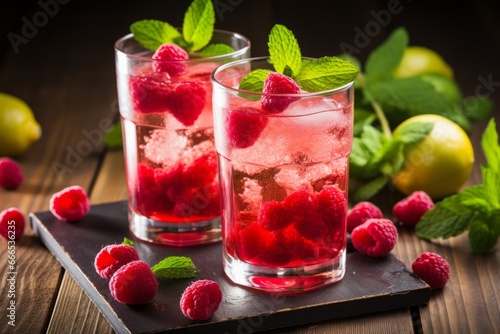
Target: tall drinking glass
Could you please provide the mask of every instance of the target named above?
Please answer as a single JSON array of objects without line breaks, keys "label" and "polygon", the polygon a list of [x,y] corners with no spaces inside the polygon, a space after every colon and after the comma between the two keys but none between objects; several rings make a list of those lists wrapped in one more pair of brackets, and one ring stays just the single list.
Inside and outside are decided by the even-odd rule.
[{"label": "tall drinking glass", "polygon": [[[295,292],[311,290],[342,279],[345,271],[346,249],[346,228],[348,173],[348,158],[351,150],[353,134],[353,83],[327,91],[293,94],[271,94],[253,93],[237,89],[239,81],[250,71],[256,69],[273,70],[268,58],[250,58],[221,66],[212,74],[215,141],[218,156],[222,204],[223,264],[225,273],[235,283],[267,291]],[[262,100],[289,106],[281,113],[266,113],[262,107]]]},{"label": "tall drinking glass", "polygon": [[221,240],[219,187],[218,183],[216,153],[214,145],[210,73],[220,65],[231,61],[249,57],[250,43],[246,37],[232,32],[215,30],[210,43],[222,43],[232,46],[235,51],[221,56],[183,60],[152,60],[152,52],[143,48],[130,33],[116,42],[115,51],[118,95],[124,142],[124,147],[128,192],[129,225],[132,232],[137,238],[150,242],[178,246],[186,246],[213,242]]}]

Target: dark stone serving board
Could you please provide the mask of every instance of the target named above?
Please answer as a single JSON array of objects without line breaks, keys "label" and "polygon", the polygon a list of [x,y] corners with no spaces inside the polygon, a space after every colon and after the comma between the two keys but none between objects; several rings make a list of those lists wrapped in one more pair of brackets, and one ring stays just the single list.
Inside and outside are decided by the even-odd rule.
[{"label": "dark stone serving board", "polygon": [[[411,273],[409,269],[392,255],[377,259],[355,252],[347,253],[347,270],[343,280],[323,288],[295,295],[277,295],[240,287],[231,283],[223,273],[220,243],[197,247],[181,248],[153,245],[138,241],[134,245],[141,259],[152,266],[167,256],[176,255],[189,256],[200,270],[199,276],[194,279],[169,280],[159,278],[159,291],[152,302],[143,306],[129,306],[119,303],[111,296],[108,286],[108,280],[101,278],[94,269],[94,257],[104,245],[123,242],[124,237],[132,238],[128,226],[126,201],[94,205],[86,217],[78,223],[66,223],[57,219],[49,211],[31,214],[32,227],[43,242],[82,288],[118,333],[157,333],[161,332],[178,333],[250,333],[268,329],[290,326],[382,311],[428,303],[431,293],[430,287]],[[183,316],[179,306],[180,296],[189,283],[196,279],[212,279],[220,284],[223,295],[223,301],[214,316],[206,321],[193,321]]]}]

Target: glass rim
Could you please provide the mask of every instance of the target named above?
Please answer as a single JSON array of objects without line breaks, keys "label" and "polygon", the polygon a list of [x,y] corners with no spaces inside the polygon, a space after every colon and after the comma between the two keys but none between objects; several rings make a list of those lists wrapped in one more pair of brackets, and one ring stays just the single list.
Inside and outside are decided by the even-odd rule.
[{"label": "glass rim", "polygon": [[[291,97],[298,97],[302,98],[309,97],[324,95],[328,95],[345,91],[354,85],[354,80],[342,86],[326,90],[315,92],[304,92],[293,94],[264,93],[258,92],[254,92],[231,87],[225,85],[220,82],[215,78],[218,73],[232,67],[247,63],[251,63],[257,61],[269,60],[271,58],[268,56],[261,56],[259,57],[254,57],[242,59],[230,62],[226,64],[221,65],[214,70],[211,75],[211,80],[213,84],[231,92],[239,94],[241,93],[245,94],[249,96],[268,96]],[[303,57],[301,59],[317,59],[319,58]]]},{"label": "glass rim", "polygon": [[[251,45],[249,38],[239,33],[231,31],[226,30],[214,29],[214,32],[225,34],[229,36],[233,36],[240,40],[244,41],[246,45],[242,48],[226,54],[216,56],[208,57],[191,58],[184,60],[167,60],[170,62],[201,62],[209,60],[217,60],[224,59],[230,57],[235,57],[240,56],[244,54],[250,49]],[[125,41],[133,39],[133,32],[119,38],[115,43],[114,46],[115,51],[134,59],[146,61],[153,61],[152,57],[138,55],[130,53],[124,51],[120,46]],[[139,42],[135,41],[138,45],[142,45]],[[143,49],[145,50],[152,51],[145,48]],[[155,61],[161,61],[160,59]]]}]

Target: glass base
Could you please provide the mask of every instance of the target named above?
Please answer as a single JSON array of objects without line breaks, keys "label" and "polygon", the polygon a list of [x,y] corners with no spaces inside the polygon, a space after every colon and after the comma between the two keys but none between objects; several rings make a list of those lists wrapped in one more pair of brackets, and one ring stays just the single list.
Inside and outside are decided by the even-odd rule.
[{"label": "glass base", "polygon": [[157,244],[176,246],[191,246],[217,242],[221,240],[221,224],[220,217],[209,220],[200,221],[191,223],[173,223],[158,221],[141,215],[129,210],[129,227],[134,236],[144,241]]},{"label": "glass base", "polygon": [[269,292],[294,293],[313,290],[341,280],[345,273],[345,266],[346,254],[344,249],[334,258],[319,264],[298,267],[284,268],[274,268],[259,266],[247,263],[233,257],[224,252],[223,257],[224,270],[226,274],[234,283],[260,290]]}]

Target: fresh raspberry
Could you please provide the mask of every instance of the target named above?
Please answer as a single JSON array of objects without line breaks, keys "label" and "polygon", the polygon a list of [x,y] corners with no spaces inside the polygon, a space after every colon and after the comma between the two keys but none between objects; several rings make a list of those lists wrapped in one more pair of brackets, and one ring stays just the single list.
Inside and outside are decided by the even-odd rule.
[{"label": "fresh raspberry", "polygon": [[410,195],[395,204],[393,208],[393,213],[397,220],[401,222],[405,225],[411,226],[415,226],[423,215],[429,210],[434,208],[434,203],[432,199],[423,191],[415,191]]},{"label": "fresh raspberry", "polygon": [[0,187],[9,190],[13,190],[19,187],[23,180],[23,172],[19,164],[14,160],[10,158],[6,157],[2,157],[0,160]]},{"label": "fresh raspberry", "polygon": [[166,111],[168,107],[169,84],[152,76],[131,76],[129,80],[129,89],[133,107],[135,111],[146,114],[153,113],[161,113]]},{"label": "fresh raspberry", "polygon": [[71,222],[78,221],[84,218],[84,217],[88,212],[90,208],[90,203],[87,194],[83,188],[75,185],[66,188],[52,195],[49,207],[52,214],[61,220]]},{"label": "fresh raspberry", "polygon": [[239,237],[239,246],[238,250],[239,256],[242,260],[247,261],[257,258],[262,254],[266,252],[268,248],[272,241],[270,235],[270,233],[259,224],[253,223],[248,226],[240,230],[238,235]]},{"label": "fresh raspberry", "polygon": [[387,255],[394,247],[398,238],[397,230],[392,221],[385,219],[378,219],[372,218],[365,221],[365,222],[354,229],[351,234],[352,243],[355,249],[364,254],[374,257],[381,257]]},{"label": "fresh raspberry", "polygon": [[246,148],[252,146],[257,140],[268,123],[268,118],[259,114],[260,110],[247,107],[242,107],[237,109],[232,110],[227,113],[227,119],[226,123],[229,142],[233,148]]},{"label": "fresh raspberry", "polygon": [[0,235],[8,240],[16,240],[20,239],[24,232],[25,226],[25,220],[24,216],[18,208],[12,207],[2,211],[0,214]]},{"label": "fresh raspberry", "polygon": [[428,284],[432,289],[436,289],[443,288],[447,282],[449,278],[450,270],[449,265],[446,260],[439,255],[435,253],[429,252],[423,252],[420,256],[416,258],[412,265],[412,269],[414,273]]},{"label": "fresh raspberry", "polygon": [[318,202],[318,211],[327,227],[332,231],[341,231],[345,223],[347,207],[347,202],[346,193],[337,186],[330,184],[326,184],[316,197]]},{"label": "fresh raspberry", "polygon": [[282,203],[274,200],[272,200],[261,204],[258,213],[258,223],[262,225],[266,229],[269,231],[275,231],[287,227],[292,221],[288,211],[283,207]]},{"label": "fresh raspberry", "polygon": [[356,204],[349,213],[347,217],[347,232],[351,233],[354,228],[364,223],[367,219],[374,218],[383,218],[383,214],[381,210],[374,204],[370,202],[364,201]]},{"label": "fresh raspberry", "polygon": [[261,99],[262,106],[263,110],[272,113],[281,113],[287,108],[289,104],[297,100],[299,97],[266,95],[267,94],[296,94],[300,93],[300,87],[294,80],[287,76],[276,72],[271,72],[267,77],[264,82],[263,92],[264,94]]},{"label": "fresh raspberry", "polygon": [[185,289],[180,300],[180,307],[184,315],[192,320],[206,320],[213,316],[222,301],[222,293],[218,283],[214,281],[204,279],[206,280],[198,280],[194,282]]},{"label": "fresh raspberry", "polygon": [[97,255],[94,262],[96,271],[102,278],[110,279],[114,273],[124,265],[130,262],[139,260],[139,256],[137,252],[134,247],[128,245],[122,244],[116,245],[109,245],[104,247]]},{"label": "fresh raspberry", "polygon": [[194,124],[203,110],[206,100],[206,96],[207,94],[202,84],[197,82],[183,82],[179,83],[172,83],[169,92],[166,97],[166,105],[171,114],[181,123],[186,126],[190,126]]},{"label": "fresh raspberry", "polygon": [[186,167],[182,174],[182,179],[183,177],[185,187],[191,187],[200,188],[212,183],[216,177],[217,173],[217,157],[215,151],[210,151],[195,159],[192,164]]},{"label": "fresh raspberry", "polygon": [[149,265],[143,261],[137,260],[128,263],[124,265],[114,273],[109,282],[109,286],[112,296],[118,301],[124,304],[145,304],[150,302],[156,294],[158,289],[158,283]]},{"label": "fresh raspberry", "polygon": [[177,45],[173,44],[162,44],[156,51],[151,58],[156,61],[153,62],[153,69],[157,72],[167,72],[170,76],[174,76],[182,74],[186,68],[186,63],[183,61],[188,59],[189,57],[188,53],[182,48]]},{"label": "fresh raspberry", "polygon": [[214,184],[204,188],[190,188],[186,189],[181,196],[177,197],[173,210],[173,215],[179,218],[188,218],[192,216],[201,216],[212,217],[220,214],[220,199],[218,189],[218,185],[214,183]]}]

